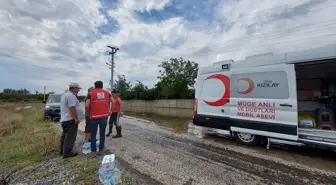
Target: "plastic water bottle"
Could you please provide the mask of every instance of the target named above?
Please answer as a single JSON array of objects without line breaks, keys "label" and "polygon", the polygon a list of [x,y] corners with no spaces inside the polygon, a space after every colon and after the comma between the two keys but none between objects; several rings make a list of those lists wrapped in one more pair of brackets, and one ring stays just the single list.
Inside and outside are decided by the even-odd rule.
[{"label": "plastic water bottle", "polygon": [[104,168],[102,167],[100,167],[98,171],[99,177],[100,182],[104,184],[105,185],[115,185],[119,183],[120,179],[120,172],[118,168],[114,168],[113,170],[108,171],[104,171]]},{"label": "plastic water bottle", "polygon": [[96,147],[98,152],[99,150],[100,146],[99,148],[100,144],[100,141],[98,139],[96,142]]},{"label": "plastic water bottle", "polygon": [[[91,153],[91,142],[85,142],[82,146],[82,152],[85,154]],[[97,151],[99,151],[100,141],[99,140],[97,141],[96,142]]]},{"label": "plastic water bottle", "polygon": [[102,164],[98,171],[100,181],[105,185],[115,185],[119,183],[120,179],[120,173],[119,169],[115,167],[115,155],[113,154],[109,155],[105,155],[103,159]]},{"label": "plastic water bottle", "polygon": [[91,152],[91,143],[89,142],[85,142],[82,147],[82,151],[85,155],[86,154]]}]

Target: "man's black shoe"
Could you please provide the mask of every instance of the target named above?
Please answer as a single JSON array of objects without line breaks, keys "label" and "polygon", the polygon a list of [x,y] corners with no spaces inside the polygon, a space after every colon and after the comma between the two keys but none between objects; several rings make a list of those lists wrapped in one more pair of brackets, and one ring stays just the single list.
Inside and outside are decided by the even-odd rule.
[{"label": "man's black shoe", "polygon": [[74,157],[78,155],[78,153],[69,153],[71,154],[64,155],[63,158],[67,158]]},{"label": "man's black shoe", "polygon": [[61,157],[63,155],[63,151],[60,151],[59,154]]},{"label": "man's black shoe", "polygon": [[120,135],[116,135],[111,138],[119,138],[123,136]]},{"label": "man's black shoe", "polygon": [[106,137],[109,137],[112,133],[113,132],[108,132],[106,135]]}]

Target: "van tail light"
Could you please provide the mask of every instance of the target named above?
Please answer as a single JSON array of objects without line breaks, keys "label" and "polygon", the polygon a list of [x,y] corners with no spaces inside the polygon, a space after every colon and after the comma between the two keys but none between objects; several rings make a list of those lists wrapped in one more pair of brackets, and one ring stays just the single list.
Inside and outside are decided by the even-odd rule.
[{"label": "van tail light", "polygon": [[195,97],[194,102],[194,110],[193,114],[194,116],[197,115],[197,111],[198,101]]}]

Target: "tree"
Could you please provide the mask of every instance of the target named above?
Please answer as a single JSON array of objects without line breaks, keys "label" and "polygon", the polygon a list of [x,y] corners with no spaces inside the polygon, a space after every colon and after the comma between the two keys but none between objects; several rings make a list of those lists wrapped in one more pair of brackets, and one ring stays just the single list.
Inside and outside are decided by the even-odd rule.
[{"label": "tree", "polygon": [[5,94],[20,95],[29,95],[30,93],[27,89],[23,88],[25,89],[17,89],[5,88],[2,93]]},{"label": "tree", "polygon": [[126,77],[123,75],[119,75],[118,74],[117,79],[113,85],[114,90],[117,90],[118,91],[121,98],[124,99],[128,91],[130,91],[132,87],[131,82],[126,80]]},{"label": "tree", "polygon": [[134,88],[133,86],[132,90],[135,96],[135,99],[148,99],[148,87],[143,84],[142,82],[138,81],[137,81],[138,83],[134,85]]},{"label": "tree", "polygon": [[166,61],[162,62],[159,66],[161,68],[160,72],[161,74],[158,78],[160,81],[158,85],[161,88],[164,98],[188,98],[190,93],[189,88],[193,88],[195,83],[195,79],[197,76],[198,68],[198,64],[192,61],[186,61],[182,58],[171,58],[170,61]]}]

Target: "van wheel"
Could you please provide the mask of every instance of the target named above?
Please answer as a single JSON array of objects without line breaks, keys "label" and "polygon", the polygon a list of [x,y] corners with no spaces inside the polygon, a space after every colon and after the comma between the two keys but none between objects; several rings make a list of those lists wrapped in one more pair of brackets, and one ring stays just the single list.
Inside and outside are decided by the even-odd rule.
[{"label": "van wheel", "polygon": [[236,132],[235,135],[236,140],[241,143],[246,145],[253,146],[259,145],[261,142],[261,137],[251,134],[246,133]]}]

